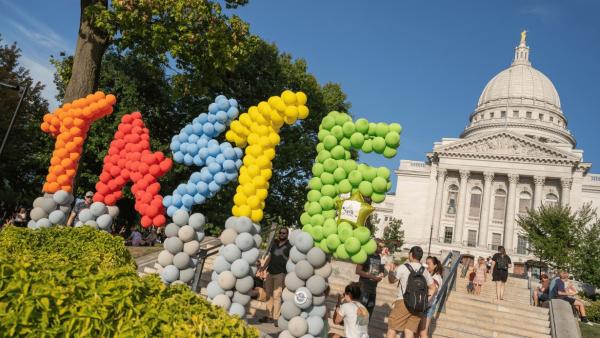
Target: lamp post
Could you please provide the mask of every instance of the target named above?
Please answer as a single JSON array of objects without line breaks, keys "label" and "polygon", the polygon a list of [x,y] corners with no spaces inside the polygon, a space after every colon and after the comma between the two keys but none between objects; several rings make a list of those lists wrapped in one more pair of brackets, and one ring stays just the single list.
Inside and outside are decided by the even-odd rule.
[{"label": "lamp post", "polygon": [[15,121],[18,113],[22,104],[23,100],[27,93],[30,87],[29,83],[24,87],[17,85],[10,84],[2,82],[0,82],[0,86],[19,92],[20,96],[19,101],[15,110],[13,114],[10,122],[2,142],[0,146],[0,158],[1,158],[3,151]]}]

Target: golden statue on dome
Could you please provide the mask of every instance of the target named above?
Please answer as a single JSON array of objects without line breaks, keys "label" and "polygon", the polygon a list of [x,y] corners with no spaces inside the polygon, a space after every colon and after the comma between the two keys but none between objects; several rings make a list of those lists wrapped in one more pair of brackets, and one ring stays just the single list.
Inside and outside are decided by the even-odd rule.
[{"label": "golden statue on dome", "polygon": [[527,31],[525,30],[524,29],[521,33],[521,39],[520,43],[521,45],[525,45],[526,43],[526,39]]}]

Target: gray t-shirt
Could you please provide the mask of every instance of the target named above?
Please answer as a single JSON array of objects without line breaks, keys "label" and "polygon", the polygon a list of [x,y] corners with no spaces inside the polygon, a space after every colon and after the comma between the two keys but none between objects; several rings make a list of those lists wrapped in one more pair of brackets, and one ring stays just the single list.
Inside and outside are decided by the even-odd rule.
[{"label": "gray t-shirt", "polygon": [[[410,272],[408,268],[403,264],[396,269],[395,274],[396,279],[400,282],[397,299],[403,299],[403,295],[407,285],[408,279]],[[425,279],[428,286],[433,285],[433,280],[430,274],[426,268],[420,263],[416,262],[408,262],[416,273],[421,267],[424,267],[423,275]]]}]

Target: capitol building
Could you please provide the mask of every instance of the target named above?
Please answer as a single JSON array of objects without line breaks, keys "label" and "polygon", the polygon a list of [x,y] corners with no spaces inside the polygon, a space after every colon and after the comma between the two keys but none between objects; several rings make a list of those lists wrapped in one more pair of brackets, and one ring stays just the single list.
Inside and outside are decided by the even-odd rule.
[{"label": "capitol building", "polygon": [[401,160],[399,168],[395,172],[397,176],[396,192],[376,207],[379,224],[379,238],[384,227],[394,218],[402,220],[406,247],[418,245],[436,255],[455,250],[467,255],[488,257],[497,251],[498,246],[503,245],[514,262],[514,274],[524,273],[527,262],[537,259],[529,253],[527,240],[523,237],[516,221],[518,215],[526,214],[528,208],[536,208],[542,205],[570,205],[574,210],[586,203],[592,203],[593,207],[600,207],[600,175],[590,174],[591,163],[584,162],[582,150],[576,148],[575,137],[568,128],[567,119],[561,108],[559,94],[550,79],[532,66],[524,31],[520,44],[516,47],[512,64],[490,80],[481,93],[476,108],[468,117],[468,125],[458,138],[444,138],[434,143],[432,151],[426,154],[426,161]]}]

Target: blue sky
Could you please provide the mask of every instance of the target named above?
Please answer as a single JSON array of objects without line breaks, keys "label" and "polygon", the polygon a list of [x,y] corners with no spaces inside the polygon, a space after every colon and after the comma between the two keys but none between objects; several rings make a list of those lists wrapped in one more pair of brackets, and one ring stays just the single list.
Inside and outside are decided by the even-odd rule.
[{"label": "blue sky", "polygon": [[[592,172],[600,172],[600,147],[596,147],[596,132],[600,123],[600,106],[597,102],[600,92],[600,25],[597,19],[600,15],[600,2],[575,0],[567,1],[394,1],[323,1],[251,0],[247,6],[231,11],[250,23],[252,32],[278,45],[281,50],[307,60],[310,70],[321,83],[331,81],[340,83],[352,105],[351,112],[357,117],[364,117],[373,122],[399,122],[404,128],[399,154],[393,159],[384,159],[379,156],[365,155],[360,158],[370,164],[397,168],[400,159],[424,160],[433,143],[443,137],[457,137],[465,126],[483,88],[492,77],[510,64],[522,30],[527,28],[531,63],[553,81],[561,97],[562,107],[586,161],[598,164]],[[52,70],[48,63],[49,56],[63,50],[73,53],[79,17],[79,2],[63,0],[23,2],[0,0],[0,29],[5,43],[16,40],[23,50],[23,64],[31,69],[33,76],[48,85],[45,94],[49,100],[55,92],[52,83]]]}]

